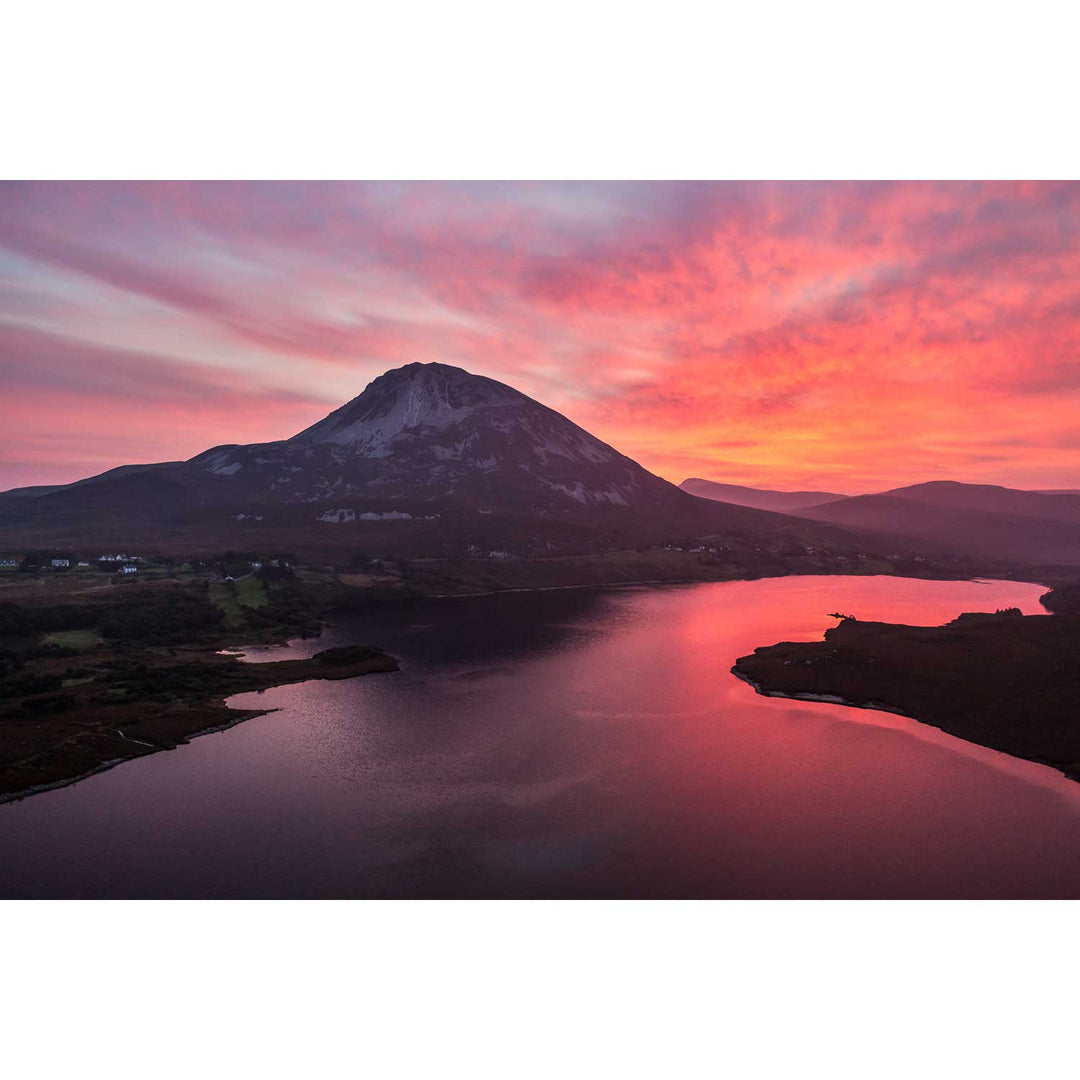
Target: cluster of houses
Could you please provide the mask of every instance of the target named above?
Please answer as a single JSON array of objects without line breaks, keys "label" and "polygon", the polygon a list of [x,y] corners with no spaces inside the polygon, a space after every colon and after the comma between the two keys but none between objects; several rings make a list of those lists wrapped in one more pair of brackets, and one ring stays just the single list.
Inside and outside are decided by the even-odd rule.
[{"label": "cluster of houses", "polygon": [[[103,554],[95,557],[94,561],[98,564],[117,564],[117,573],[124,576],[131,575],[137,573],[139,568],[136,563],[141,560],[139,556],[122,553],[118,554]],[[78,566],[83,567],[91,563],[79,561]]]},{"label": "cluster of houses", "polygon": [[[265,561],[257,559],[247,562],[251,573],[256,573],[266,567],[279,567],[288,568],[292,565],[288,559],[273,558]],[[238,580],[235,574],[222,571],[220,574],[215,574],[208,579],[213,583],[226,583]],[[240,573],[241,578],[249,576],[249,573]],[[239,571],[235,563],[232,568]]]},{"label": "cluster of houses", "polygon": [[[40,564],[53,571],[62,571],[78,568],[82,569],[97,566],[103,569],[115,569],[116,574],[123,576],[135,575],[144,561],[141,556],[127,553],[106,553],[82,559],[69,555],[48,556],[42,559]],[[258,572],[265,567],[290,567],[290,560],[285,558],[276,558],[261,560],[256,558],[246,562],[252,572]],[[0,558],[0,569],[18,569],[25,560],[17,555],[2,554]],[[182,563],[183,568],[194,569],[208,564],[193,562]],[[232,578],[215,577],[211,580],[232,580]],[[34,567],[39,564],[34,560]]]},{"label": "cluster of houses", "polygon": [[[117,564],[117,573],[125,575],[133,574],[139,572],[136,563],[140,561],[140,556],[122,554],[108,554],[95,557],[91,560],[85,559],[74,559],[68,556],[49,557],[48,565],[51,570],[67,570],[73,567],[80,568],[88,568],[95,563],[100,564]],[[8,569],[16,568],[21,564],[21,560],[14,556],[5,555],[0,557],[0,568]]]}]

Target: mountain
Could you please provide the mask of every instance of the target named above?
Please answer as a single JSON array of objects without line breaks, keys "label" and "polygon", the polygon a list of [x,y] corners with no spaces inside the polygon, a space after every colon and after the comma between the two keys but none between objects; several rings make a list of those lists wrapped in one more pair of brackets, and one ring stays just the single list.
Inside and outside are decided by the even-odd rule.
[{"label": "mountain", "polygon": [[373,380],[361,395],[294,437],[271,447],[218,447],[193,460],[215,474],[233,476],[245,486],[271,492],[288,485],[287,501],[320,501],[328,498],[375,499],[381,504],[402,499],[426,509],[451,504],[553,510],[566,507],[659,506],[674,502],[673,487],[548,407],[502,383],[445,365],[414,363]]},{"label": "mountain", "polygon": [[491,549],[525,555],[578,553],[657,544],[707,535],[724,535],[750,552],[776,540],[825,546],[856,543],[842,530],[749,508],[701,500],[655,475],[551,409],[504,384],[438,363],[406,365],[374,379],[360,395],[293,437],[262,444],[216,446],[187,461],[121,467],[79,482],[31,496],[0,495],[0,541],[5,547],[75,545],[186,551],[244,549],[301,551],[330,558],[346,551],[388,552],[415,557]]},{"label": "mountain", "polygon": [[699,478],[688,478],[679,485],[682,490],[699,497],[732,504],[785,513],[791,512],[799,508],[818,505],[845,498],[846,496],[834,493],[811,491],[781,491],[755,488],[717,482]]},{"label": "mountain", "polygon": [[953,509],[977,510],[997,513],[1080,523],[1080,493],[1063,491],[1059,492],[1041,492],[1021,490],[992,485],[979,485],[948,481],[933,481],[881,492],[885,496],[906,499],[925,504]]},{"label": "mountain", "polygon": [[972,557],[1018,563],[1071,566],[1080,566],[1080,496],[1068,494],[1046,494],[986,485],[973,485],[947,481],[934,481],[871,495],[855,496],[813,507],[801,507],[790,512],[797,516],[851,528],[878,530],[924,543],[935,544]]}]

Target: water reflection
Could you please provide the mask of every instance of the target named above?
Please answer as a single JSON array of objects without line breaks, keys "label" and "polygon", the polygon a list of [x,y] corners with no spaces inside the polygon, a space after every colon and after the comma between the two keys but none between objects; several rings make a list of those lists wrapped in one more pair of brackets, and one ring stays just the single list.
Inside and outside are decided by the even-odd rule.
[{"label": "water reflection", "polygon": [[960,612],[1014,605],[1035,614],[1043,587],[1018,583],[931,582],[886,578],[791,578],[660,589],[566,591],[438,601],[344,616],[326,638],[248,657],[275,660],[350,641],[375,641],[403,658],[402,672],[343,682],[314,682],[233,698],[237,707],[271,706],[281,711],[0,810],[0,892],[6,895],[238,896],[638,896],[647,897],[1080,896],[1080,786],[1043,767],[1005,757],[894,715],[763,698],[728,673],[734,658],[763,643],[819,638],[835,609],[893,621],[940,623]]}]

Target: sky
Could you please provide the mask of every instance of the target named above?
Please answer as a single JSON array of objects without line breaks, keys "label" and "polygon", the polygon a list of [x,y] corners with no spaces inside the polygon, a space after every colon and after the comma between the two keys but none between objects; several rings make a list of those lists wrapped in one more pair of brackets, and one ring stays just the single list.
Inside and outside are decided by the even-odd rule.
[{"label": "sky", "polygon": [[0,487],[69,482],[120,464],[183,459],[214,445],[288,438],[354,396],[381,372],[413,361],[449,363],[512,384],[675,483],[689,476],[755,486],[859,493],[941,478],[1031,488],[1080,488],[1080,183],[549,183],[8,183],[0,184]]}]

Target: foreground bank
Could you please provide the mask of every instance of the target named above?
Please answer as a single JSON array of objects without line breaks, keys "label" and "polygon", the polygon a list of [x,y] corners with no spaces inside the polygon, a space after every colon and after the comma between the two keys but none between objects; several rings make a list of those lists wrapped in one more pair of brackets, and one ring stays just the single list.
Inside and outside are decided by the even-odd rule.
[{"label": "foreground bank", "polygon": [[341,679],[397,669],[397,660],[376,648],[362,645],[326,650],[308,659],[249,665],[223,654],[225,647],[320,634],[322,612],[348,591],[334,582],[305,581],[291,574],[214,582],[152,578],[139,584],[119,585],[95,575],[20,575],[0,590],[0,802],[71,782],[125,760],[174,747],[203,732],[221,729],[260,714],[260,710],[235,711],[224,704],[229,695],[312,679]]},{"label": "foreground bank", "polygon": [[[845,618],[819,642],[774,644],[737,659],[732,671],[764,695],[833,702],[900,713],[986,747],[1057,768],[1074,780],[1080,777],[1080,615],[1073,613],[1025,616],[1011,610],[999,613],[968,613],[941,627],[898,625]],[[1051,593],[1046,603],[1052,610],[1065,611],[1060,593]]]},{"label": "foreground bank", "polygon": [[201,654],[192,649],[180,662],[157,653],[140,652],[133,660],[100,657],[97,677],[87,679],[82,688],[94,685],[94,693],[81,699],[72,694],[72,705],[46,719],[6,715],[0,745],[0,803],[64,785],[127,760],[179,746],[197,735],[220,730],[262,714],[269,710],[228,708],[224,700],[231,695],[315,679],[337,680],[399,669],[397,659],[373,647],[354,646],[320,651],[309,659],[247,664],[224,656]]}]

